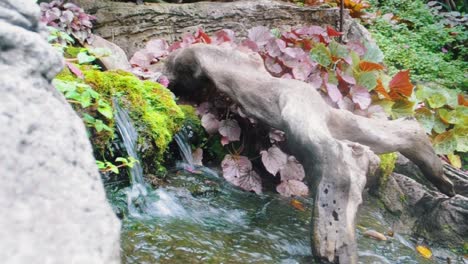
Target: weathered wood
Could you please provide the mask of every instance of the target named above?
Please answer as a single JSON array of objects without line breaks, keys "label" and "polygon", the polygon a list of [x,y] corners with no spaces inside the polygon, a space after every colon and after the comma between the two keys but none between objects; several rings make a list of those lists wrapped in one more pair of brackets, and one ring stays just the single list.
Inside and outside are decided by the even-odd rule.
[{"label": "weathered wood", "polygon": [[444,177],[442,164],[436,155],[425,133],[415,120],[399,120],[395,121],[375,120],[355,115],[347,111],[334,109],[327,105],[316,89],[309,84],[297,80],[276,78],[271,76],[264,67],[263,61],[257,53],[246,53],[211,45],[197,44],[177,51],[170,56],[166,65],[168,75],[173,86],[186,95],[192,95],[207,85],[215,87],[243,108],[243,112],[275,128],[285,131],[291,151],[305,167],[306,179],[314,196],[312,248],[315,256],[330,261],[345,263],[357,263],[357,252],[354,226],[357,209],[362,200],[361,195],[365,185],[367,174],[373,174],[380,159],[372,152],[380,153],[400,151],[422,169],[426,177],[443,192],[453,196],[453,185]]},{"label": "weathered wood", "polygon": [[[189,4],[166,4],[146,3],[142,5],[137,5],[131,2],[115,2],[107,0],[96,1],[92,0],[75,0],[78,4],[97,17],[97,23],[94,29],[96,34],[118,45],[130,56],[136,51],[144,46],[147,41],[153,38],[161,38],[171,41],[178,39],[185,32],[193,31],[200,26],[208,33],[212,33],[224,28],[233,30],[239,36],[246,36],[247,30],[260,25],[272,28],[282,26],[295,26],[307,24],[322,25],[330,25],[336,28],[339,24],[339,8],[320,9],[315,7],[301,7],[294,4],[271,0],[239,1],[227,3],[215,2],[201,2]],[[353,33],[349,35],[345,35],[343,39],[367,37],[362,33],[363,29],[358,24],[347,21],[344,26],[344,31]],[[349,17],[345,11],[345,19]]]}]

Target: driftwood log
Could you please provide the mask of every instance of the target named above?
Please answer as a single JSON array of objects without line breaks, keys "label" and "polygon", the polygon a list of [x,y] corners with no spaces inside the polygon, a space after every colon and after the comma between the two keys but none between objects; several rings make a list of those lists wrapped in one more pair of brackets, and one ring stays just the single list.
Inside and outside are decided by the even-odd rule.
[{"label": "driftwood log", "polygon": [[312,248],[315,257],[333,262],[348,263],[357,263],[357,252],[355,236],[355,214],[362,199],[361,195],[366,182],[366,176],[374,172],[379,162],[376,154],[398,151],[419,166],[427,179],[434,183],[440,191],[450,196],[454,196],[453,185],[443,174],[443,167],[424,132],[414,120],[376,120],[354,115],[347,111],[334,109],[327,105],[315,88],[301,81],[271,77],[264,67],[263,61],[257,53],[243,53],[230,49],[202,44],[198,44],[175,52],[170,56],[166,65],[166,72],[176,90],[186,94],[193,94],[209,85],[215,87],[240,105],[247,114],[275,128],[285,131],[291,150],[304,166],[306,173],[306,180],[314,196]]},{"label": "driftwood log", "polygon": [[[94,28],[94,33],[118,45],[131,57],[136,51],[144,47],[146,42],[154,38],[160,38],[172,41],[179,39],[185,32],[192,32],[199,27],[203,28],[206,33],[210,34],[222,29],[231,29],[241,37],[245,37],[248,29],[257,26],[265,26],[272,28],[283,26],[314,25],[330,25],[337,28],[339,24],[339,8],[320,9],[315,7],[301,7],[297,5],[280,1],[264,0],[237,1],[228,3],[216,2],[201,2],[186,4],[166,4],[146,3],[142,5],[137,5],[131,1],[119,2],[108,0],[73,0],[91,14],[97,16],[97,22]],[[358,23],[350,19],[346,19],[344,27],[344,40],[370,39],[366,30]],[[345,13],[345,18],[349,18],[349,14]]]}]

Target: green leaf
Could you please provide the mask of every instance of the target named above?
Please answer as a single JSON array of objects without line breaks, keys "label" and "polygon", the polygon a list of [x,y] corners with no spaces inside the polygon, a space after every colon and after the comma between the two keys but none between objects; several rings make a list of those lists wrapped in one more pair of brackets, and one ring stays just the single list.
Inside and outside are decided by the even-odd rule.
[{"label": "green leaf", "polygon": [[94,126],[97,132],[102,132],[100,131],[104,130],[104,128],[105,124],[101,121],[103,120],[96,119],[95,124],[94,122]]},{"label": "green leaf", "polygon": [[414,110],[413,112],[414,104],[414,103],[408,100],[396,100],[392,107],[392,115],[394,118],[398,118],[405,117],[413,116]]},{"label": "green leaf", "polygon": [[440,134],[445,132],[448,127],[448,125],[443,122],[440,118],[439,115],[436,115],[434,120],[434,124],[433,129],[436,133]]},{"label": "green leaf", "polygon": [[457,139],[457,144],[456,151],[463,152],[468,152],[468,129],[467,127],[455,126],[453,130],[452,128],[453,133]]},{"label": "green leaf", "polygon": [[102,170],[106,168],[105,163],[102,161],[96,160],[96,164],[98,168],[98,169]]},{"label": "green leaf", "polygon": [[422,108],[420,108],[415,111],[415,118],[417,119],[424,129],[426,133],[431,134],[432,129],[434,126],[434,122],[435,118],[433,113],[428,109],[424,107]]},{"label": "green leaf", "polygon": [[79,65],[80,64],[82,64],[91,62],[95,60],[96,58],[96,57],[88,55],[86,51],[81,51],[83,52],[78,53],[77,57]]},{"label": "green leaf", "polygon": [[370,91],[374,89],[376,87],[377,83],[377,79],[374,73],[372,72],[363,72],[359,74],[357,78],[357,83],[366,88]]},{"label": "green leaf", "polygon": [[339,58],[344,58],[348,56],[349,55],[349,51],[348,50],[345,46],[340,44],[333,40],[329,43],[328,47],[332,56]]},{"label": "green leaf", "polygon": [[376,44],[370,43],[366,43],[365,46],[367,50],[364,56],[363,55],[363,60],[364,60],[376,63],[381,63],[383,60],[384,56],[382,52]]},{"label": "green leaf", "polygon": [[89,107],[91,105],[91,101],[92,99],[90,94],[87,90],[80,95],[78,100],[83,108]]},{"label": "green leaf", "polygon": [[435,93],[433,94],[427,98],[427,101],[430,107],[434,109],[442,107],[447,103],[446,97],[443,94],[439,93]]},{"label": "green leaf", "polygon": [[438,135],[434,138],[434,149],[438,155],[439,154],[443,155],[452,154],[457,148],[457,139],[454,134],[452,130],[450,130]]},{"label": "green leaf", "polygon": [[113,111],[112,107],[108,104],[101,100],[99,100],[98,103],[98,109],[97,109],[99,113],[100,113],[104,116],[109,119],[112,119],[113,117]]},{"label": "green leaf", "polygon": [[118,167],[110,162],[106,162],[106,167],[116,174],[119,174],[119,170]]},{"label": "green leaf", "polygon": [[122,164],[126,165],[130,162],[125,158],[121,157],[117,157],[115,161],[117,162],[121,162]]},{"label": "green leaf", "polygon": [[90,115],[86,113],[83,114],[83,119],[86,123],[93,124],[95,123],[96,119]]},{"label": "green leaf", "polygon": [[357,69],[359,69],[359,65],[360,59],[359,55],[354,51],[351,51],[350,53],[352,61],[353,67]]},{"label": "green leaf", "polygon": [[325,67],[327,67],[332,63],[330,51],[327,48],[323,43],[318,43],[312,50],[311,48],[310,55],[311,59],[317,62],[321,65]]}]

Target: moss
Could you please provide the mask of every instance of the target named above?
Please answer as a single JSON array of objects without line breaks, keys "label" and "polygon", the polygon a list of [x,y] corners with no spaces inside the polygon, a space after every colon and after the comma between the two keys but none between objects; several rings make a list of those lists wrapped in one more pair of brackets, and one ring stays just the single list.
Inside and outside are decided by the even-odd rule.
[{"label": "moss", "polygon": [[65,57],[70,58],[76,58],[79,53],[80,53],[83,48],[81,47],[67,46],[65,50]]},{"label": "moss", "polygon": [[112,103],[112,97],[119,97],[121,101],[129,111],[132,118],[136,123],[140,137],[152,138],[157,148],[157,160],[161,161],[164,153],[168,145],[172,140],[174,133],[179,130],[185,118],[184,114],[174,101],[173,94],[166,88],[158,83],[147,81],[142,81],[130,73],[118,70],[102,72],[97,70],[88,69],[84,69],[85,82],[89,84],[110,103]]},{"label": "moss", "polygon": [[393,153],[388,153],[379,155],[380,161],[379,169],[380,177],[380,187],[381,187],[385,186],[388,181],[389,177],[393,171],[395,167],[395,164],[397,159],[397,155],[394,151]]}]

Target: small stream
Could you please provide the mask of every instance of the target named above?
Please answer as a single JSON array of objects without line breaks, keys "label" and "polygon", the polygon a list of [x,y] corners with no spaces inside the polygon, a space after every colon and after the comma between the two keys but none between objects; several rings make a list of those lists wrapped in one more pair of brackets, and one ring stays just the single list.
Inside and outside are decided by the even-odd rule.
[{"label": "small stream", "polygon": [[[298,199],[304,208],[291,206],[292,199],[284,198],[275,193],[267,192],[261,195],[245,192],[231,186],[213,170],[203,167],[193,165],[187,134],[181,133],[174,138],[179,145],[183,159],[169,174],[167,185],[154,190],[144,182],[140,164],[130,170],[132,177],[131,186],[117,191],[108,189],[108,196],[115,207],[126,201],[127,213],[122,222],[121,246],[122,262],[130,264],[163,263],[313,263],[310,247],[310,227],[311,203],[306,199]],[[463,263],[463,259],[456,262],[457,256],[448,250],[431,248],[435,256],[430,260],[425,259],[414,250],[416,241],[412,237],[396,234],[387,241],[377,241],[362,235],[363,229],[370,228],[383,233],[388,230],[394,220],[378,204],[376,198],[369,198],[358,212],[357,234],[359,253],[359,263],[447,263],[446,256],[450,257],[453,263]],[[135,149],[136,133],[125,110],[117,108],[116,120],[125,145],[130,155],[138,157]]]}]

